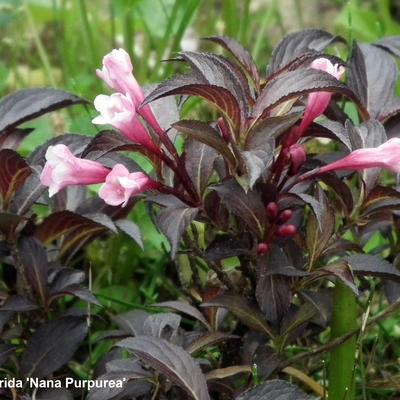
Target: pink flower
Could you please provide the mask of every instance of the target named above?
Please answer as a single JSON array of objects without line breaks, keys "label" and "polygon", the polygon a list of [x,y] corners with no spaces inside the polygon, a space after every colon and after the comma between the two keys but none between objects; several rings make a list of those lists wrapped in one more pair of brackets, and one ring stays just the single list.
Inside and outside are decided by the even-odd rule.
[{"label": "pink flower", "polygon": [[96,69],[96,75],[100,78],[111,88],[124,95],[129,95],[137,112],[143,117],[157,134],[164,135],[164,133],[160,126],[151,109],[148,105],[140,108],[140,106],[144,99],[144,94],[142,89],[135,78],[132,73],[133,67],[128,53],[122,49],[115,49],[103,57],[103,69]]},{"label": "pink flower", "polygon": [[150,179],[148,176],[141,172],[136,172],[130,173],[126,167],[121,164],[116,164],[106,178],[105,182],[101,187],[99,191],[99,197],[103,199],[107,204],[115,206],[121,205],[125,207],[130,197],[143,192],[149,189],[153,189],[157,188],[158,184]]},{"label": "pink flower", "polygon": [[357,149],[342,159],[327,165],[320,169],[320,173],[336,170],[360,170],[370,168],[378,167],[386,169],[396,173],[400,173],[400,138],[393,138],[375,148],[371,148]]},{"label": "pink flower", "polygon": [[301,180],[309,178],[313,176],[328,172],[340,170],[361,170],[371,168],[383,168],[391,171],[395,173],[400,173],[400,138],[393,138],[375,148],[368,148],[358,149],[354,151],[347,156],[339,160],[307,173],[302,176]]},{"label": "pink flower", "polygon": [[115,49],[103,57],[103,66],[101,70],[97,68],[96,72],[97,76],[103,80],[109,87],[123,94],[130,93],[136,108],[140,105],[144,98],[144,95],[142,90],[132,73],[133,67],[128,53],[123,49]]},{"label": "pink flower", "polygon": [[[325,111],[329,104],[333,93],[321,91],[323,92],[314,92],[309,94],[307,104],[303,118],[299,128],[300,134],[301,136],[315,119],[321,115]],[[344,72],[345,68],[336,64],[332,64],[332,62],[325,58],[318,58],[312,62],[311,67],[318,70],[324,71],[330,74],[339,80]]]},{"label": "pink flower", "polygon": [[104,182],[110,170],[97,162],[76,157],[72,154],[68,147],[62,144],[58,144],[48,148],[45,156],[47,161],[41,174],[40,179],[42,184],[49,187],[49,196],[51,197],[59,191],[64,188],[71,185],[86,185]]},{"label": "pink flower", "polygon": [[148,133],[138,118],[134,104],[129,94],[125,95],[119,93],[115,93],[110,96],[104,95],[98,95],[94,101],[94,106],[100,115],[93,119],[91,123],[102,125],[108,124],[120,130],[123,135],[134,143],[141,144],[155,151],[159,151],[150,138]]}]

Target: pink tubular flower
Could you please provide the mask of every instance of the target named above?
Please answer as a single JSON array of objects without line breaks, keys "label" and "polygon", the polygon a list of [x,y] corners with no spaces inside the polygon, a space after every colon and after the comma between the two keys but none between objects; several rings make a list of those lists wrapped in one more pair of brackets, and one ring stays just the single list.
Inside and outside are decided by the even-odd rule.
[{"label": "pink tubular flower", "polygon": [[130,197],[148,190],[157,188],[157,183],[151,180],[148,176],[141,172],[136,172],[130,173],[126,167],[121,164],[116,164],[106,177],[105,182],[101,187],[99,191],[99,197],[103,199],[107,204],[115,206],[121,205],[124,207],[127,203]]},{"label": "pink tubular flower", "polygon": [[110,96],[104,95],[99,95],[95,98],[94,103],[95,108],[101,114],[92,120],[92,123],[102,125],[108,124],[120,130],[123,135],[134,143],[141,144],[155,151],[159,151],[150,138],[148,132],[141,123],[138,118],[134,104],[129,94],[125,95],[119,93],[115,93]]},{"label": "pink tubular flower", "polygon": [[128,53],[123,49],[115,49],[103,57],[103,66],[101,70],[97,68],[96,72],[97,76],[103,80],[109,87],[123,94],[129,93],[131,96],[136,107],[138,107],[145,97],[142,90],[132,73],[133,67]]},{"label": "pink tubular flower", "polygon": [[324,173],[341,170],[361,170],[371,168],[383,168],[391,171],[395,173],[400,173],[400,138],[393,138],[375,148],[368,148],[358,149],[354,151],[347,156],[339,160],[307,173],[302,176],[301,179],[302,180]]},{"label": "pink tubular flower", "polygon": [[101,70],[97,68],[96,73],[99,78],[100,78],[111,88],[124,95],[129,95],[137,112],[144,118],[157,134],[163,135],[164,133],[160,126],[151,109],[148,105],[141,108],[140,106],[144,99],[144,94],[142,89],[132,73],[133,67],[128,53],[122,49],[115,49],[103,57],[103,66]]},{"label": "pink tubular flower", "polygon": [[49,196],[51,197],[59,191],[64,188],[71,185],[86,185],[104,182],[110,170],[97,162],[76,157],[72,154],[68,147],[62,144],[58,144],[48,148],[45,156],[47,161],[41,174],[40,179],[42,184],[49,187]]},{"label": "pink tubular flower", "polygon": [[[321,115],[326,109],[330,102],[333,93],[321,91],[323,92],[314,92],[309,94],[307,104],[303,118],[299,128],[300,134],[301,136],[315,119]],[[344,72],[345,68],[336,64],[332,64],[332,62],[325,58],[318,58],[312,62],[311,67],[318,70],[324,71],[330,74],[339,80]]]}]

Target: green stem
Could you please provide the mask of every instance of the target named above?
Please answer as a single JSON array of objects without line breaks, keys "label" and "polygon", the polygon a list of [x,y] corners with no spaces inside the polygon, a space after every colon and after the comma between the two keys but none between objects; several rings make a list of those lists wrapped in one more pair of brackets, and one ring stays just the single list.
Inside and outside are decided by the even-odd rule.
[{"label": "green stem", "polygon": [[[328,369],[329,387],[329,400],[355,400],[354,372],[356,349],[356,336],[352,336],[342,344],[331,351]],[[334,306],[331,327],[331,339],[335,339],[348,333],[357,328],[356,299],[354,294],[351,290],[341,282],[337,282],[334,291]]]}]

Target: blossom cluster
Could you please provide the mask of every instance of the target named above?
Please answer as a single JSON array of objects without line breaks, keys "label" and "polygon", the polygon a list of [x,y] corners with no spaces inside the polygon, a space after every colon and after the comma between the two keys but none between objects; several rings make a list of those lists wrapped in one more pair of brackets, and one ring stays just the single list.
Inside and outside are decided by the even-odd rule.
[{"label": "blossom cluster", "polygon": [[[99,94],[94,101],[94,105],[99,114],[92,122],[99,125],[110,125],[118,130],[127,140],[144,148],[150,153],[164,161],[168,161],[162,149],[162,143],[173,154],[175,149],[164,131],[160,126],[149,105],[143,106],[144,92],[133,75],[133,67],[128,53],[122,49],[115,49],[104,57],[102,69],[97,70],[97,76],[116,92],[110,95]],[[130,172],[123,164],[116,164],[111,170],[98,162],[75,156],[68,147],[62,144],[48,147],[46,155],[46,163],[41,175],[42,184],[49,187],[49,195],[52,196],[65,187],[72,185],[102,184],[98,194],[107,204],[115,206],[126,205],[130,197],[151,189],[162,189],[163,185],[153,180],[143,172]],[[282,142],[281,151],[273,167],[273,172],[277,176],[289,165],[288,171],[292,176],[299,171],[306,159],[305,148],[299,143],[312,123],[325,112],[331,100],[332,93],[320,91],[309,94],[301,123],[293,127]],[[379,166],[399,173],[398,156],[400,149],[400,139],[392,139],[377,148],[360,149],[353,152],[345,158],[303,175],[298,179],[303,180],[322,173],[344,169],[357,170]],[[344,67],[333,63],[328,58],[318,58],[311,63],[310,67],[328,73],[339,80],[345,71]],[[229,133],[219,119],[218,124],[225,141],[229,142]],[[183,173],[177,169],[176,174]]]},{"label": "blossom cluster", "polygon": [[[101,94],[94,101],[94,106],[100,114],[91,122],[101,125],[110,125],[119,130],[122,135],[133,143],[144,146],[149,152],[160,153],[159,147],[155,144],[142,121],[146,122],[155,132],[160,132],[160,128],[150,107],[139,108],[144,98],[143,92],[132,73],[133,68],[129,55],[122,49],[115,49],[103,58],[103,68],[97,71],[97,75],[111,88],[117,91],[109,96]],[[65,187],[72,185],[86,185],[102,183],[98,194],[107,204],[115,206],[126,205],[130,197],[150,189],[156,189],[159,185],[144,173],[140,172],[130,172],[123,164],[117,164],[110,170],[98,162],[77,157],[63,143],[48,147],[46,154],[46,163],[41,175],[42,184],[49,187],[49,195],[52,196]]]}]

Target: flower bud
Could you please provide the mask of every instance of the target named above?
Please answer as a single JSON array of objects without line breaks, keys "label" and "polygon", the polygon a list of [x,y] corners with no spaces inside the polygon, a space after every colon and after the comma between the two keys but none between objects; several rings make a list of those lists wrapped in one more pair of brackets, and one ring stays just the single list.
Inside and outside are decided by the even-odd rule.
[{"label": "flower bud", "polygon": [[291,145],[288,152],[291,163],[290,172],[293,174],[297,173],[306,160],[306,154],[305,150],[303,146],[299,144],[295,144]]},{"label": "flower bud", "polygon": [[274,202],[269,202],[266,207],[266,213],[269,220],[271,221],[275,220],[278,214],[278,205]]},{"label": "flower bud", "polygon": [[287,222],[291,218],[293,214],[292,210],[288,209],[287,209],[283,211],[279,214],[278,222],[283,224],[283,223]]},{"label": "flower bud", "polygon": [[259,255],[263,255],[267,253],[269,249],[269,245],[266,243],[259,243],[257,247],[257,252]]},{"label": "flower bud", "polygon": [[281,237],[291,237],[295,235],[297,231],[297,228],[293,225],[289,224],[287,225],[283,225],[279,227],[277,231],[277,235]]}]

